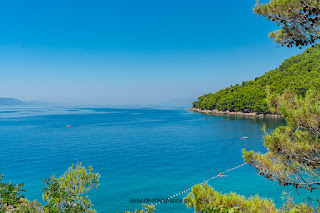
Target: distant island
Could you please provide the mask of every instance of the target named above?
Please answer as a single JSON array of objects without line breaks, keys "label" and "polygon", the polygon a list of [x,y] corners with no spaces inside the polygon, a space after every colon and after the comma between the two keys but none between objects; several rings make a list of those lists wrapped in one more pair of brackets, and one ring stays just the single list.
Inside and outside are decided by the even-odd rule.
[{"label": "distant island", "polygon": [[5,105],[3,106],[7,105],[11,106],[10,105],[16,106],[14,105],[47,105],[47,103],[40,102],[36,101],[22,101],[18,99],[14,98],[10,98],[0,97],[0,106]]},{"label": "distant island", "polygon": [[303,53],[285,60],[279,67],[266,73],[260,77],[255,78],[255,80],[248,81],[244,81],[241,85],[237,84],[221,90],[215,93],[210,93],[199,97],[197,101],[193,102],[192,106],[190,110],[207,114],[226,114],[237,115],[260,116],[265,116],[270,115],[265,99],[266,97],[266,86],[269,85],[271,94],[274,92],[280,94],[286,89],[293,90],[296,94],[304,95],[307,90],[313,88],[319,90],[320,86],[320,46],[319,44],[307,49]]},{"label": "distant island", "polygon": [[26,103],[20,100],[13,98],[8,98],[0,97],[0,105],[25,105]]}]

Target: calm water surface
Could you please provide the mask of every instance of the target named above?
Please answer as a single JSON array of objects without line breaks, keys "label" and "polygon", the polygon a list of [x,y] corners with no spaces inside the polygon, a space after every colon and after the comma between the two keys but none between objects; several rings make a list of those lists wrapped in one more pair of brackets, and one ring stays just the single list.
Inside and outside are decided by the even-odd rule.
[{"label": "calm water surface", "polygon": [[[0,107],[0,170],[5,176],[5,181],[11,181],[15,183],[25,183],[26,198],[42,201],[41,190],[44,186],[42,180],[54,174],[60,175],[72,164],[81,162],[85,165],[90,165],[101,174],[100,186],[89,193],[97,212],[121,212],[138,208],[140,204],[130,202],[130,199],[165,198],[188,188],[223,171],[242,163],[241,150],[245,149],[265,152],[262,141],[262,124],[266,123],[269,130],[283,124],[282,120],[272,119],[214,116],[207,116],[178,109],[127,109],[56,107]],[[293,188],[280,186],[256,174],[253,168],[246,166],[228,173],[228,177],[216,179],[209,183],[216,189],[223,192],[232,191],[247,196],[258,194],[263,197],[274,199],[279,207],[282,203],[282,191],[295,192]],[[183,204],[174,204],[157,205],[157,212],[194,212]],[[303,198],[309,193],[302,191],[299,196]],[[248,140],[239,140],[243,136],[249,136]],[[71,125],[71,129],[66,129],[66,125]]]}]

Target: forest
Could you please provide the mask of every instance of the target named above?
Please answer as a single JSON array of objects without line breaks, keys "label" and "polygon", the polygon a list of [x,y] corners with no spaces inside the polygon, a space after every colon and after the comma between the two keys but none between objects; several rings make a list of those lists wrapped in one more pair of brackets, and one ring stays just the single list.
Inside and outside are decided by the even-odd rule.
[{"label": "forest", "polygon": [[262,114],[266,114],[270,112],[267,106],[266,99],[265,101],[267,86],[270,90],[270,93],[282,94],[284,90],[288,89],[300,95],[304,95],[308,89],[313,89],[318,90],[320,87],[320,46],[319,44],[307,49],[302,53],[286,60],[276,69],[265,73],[265,74],[250,81],[244,81],[240,84],[232,85],[215,93],[210,93],[199,97],[197,101],[193,102],[193,108],[205,109],[210,110],[216,109],[221,111],[242,112],[257,112]]}]

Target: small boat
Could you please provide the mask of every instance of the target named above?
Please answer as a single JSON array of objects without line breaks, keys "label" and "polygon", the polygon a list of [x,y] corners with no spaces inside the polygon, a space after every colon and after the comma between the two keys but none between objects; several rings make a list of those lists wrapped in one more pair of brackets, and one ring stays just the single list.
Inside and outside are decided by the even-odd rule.
[{"label": "small boat", "polygon": [[245,136],[240,138],[241,140],[244,139],[249,139],[247,138],[249,137]]}]

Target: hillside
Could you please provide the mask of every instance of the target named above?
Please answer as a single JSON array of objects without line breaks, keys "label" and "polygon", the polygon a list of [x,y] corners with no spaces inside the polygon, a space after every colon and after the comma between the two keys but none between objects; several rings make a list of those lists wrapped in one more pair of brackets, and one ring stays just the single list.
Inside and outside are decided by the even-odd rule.
[{"label": "hillside", "polygon": [[228,110],[232,112],[249,112],[268,113],[268,110],[265,99],[266,95],[266,86],[269,85],[271,92],[281,93],[286,89],[291,89],[300,94],[304,94],[306,90],[313,88],[320,89],[320,45],[315,45],[317,46],[309,48],[302,53],[286,60],[277,68],[266,73],[260,77],[255,78],[255,80],[245,81],[240,85],[231,86],[212,94],[206,94],[198,98],[198,100],[193,103],[193,108],[196,108],[210,110],[216,109],[222,111]]},{"label": "hillside", "polygon": [[25,103],[17,99],[13,98],[1,98],[0,96],[0,105],[21,105],[25,104]]}]

